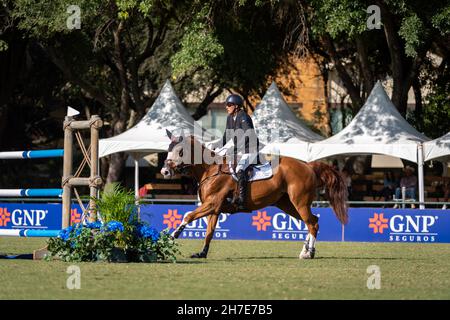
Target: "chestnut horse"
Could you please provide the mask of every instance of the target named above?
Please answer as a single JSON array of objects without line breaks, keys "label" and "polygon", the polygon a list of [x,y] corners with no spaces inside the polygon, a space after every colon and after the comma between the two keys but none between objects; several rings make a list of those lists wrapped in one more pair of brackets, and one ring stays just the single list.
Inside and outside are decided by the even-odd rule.
[{"label": "chestnut horse", "polygon": [[[305,163],[289,157],[279,157],[279,163],[270,179],[249,182],[247,197],[245,205],[248,212],[269,206],[274,205],[293,217],[304,222],[307,226],[309,231],[299,256],[300,259],[313,259],[315,254],[315,243],[319,227],[318,219],[311,211],[311,204],[315,197],[317,188],[326,188],[326,195],[338,220],[343,224],[347,224],[347,189],[344,181],[340,173],[327,164],[319,162]],[[235,192],[236,184],[231,175],[225,158],[216,154],[191,136],[185,137],[175,137],[168,131],[168,135],[172,142],[169,147],[169,153],[161,172],[164,177],[168,179],[178,172],[188,172],[195,178],[199,185],[200,206],[186,216],[181,224],[172,232],[172,237],[177,238],[188,224],[197,219],[208,216],[208,226],[203,250],[199,253],[193,255],[192,258],[206,258],[220,212],[237,213],[236,209],[227,198]],[[201,151],[201,163],[194,164],[194,150]],[[206,164],[202,157],[206,154],[216,160],[211,164]]]}]

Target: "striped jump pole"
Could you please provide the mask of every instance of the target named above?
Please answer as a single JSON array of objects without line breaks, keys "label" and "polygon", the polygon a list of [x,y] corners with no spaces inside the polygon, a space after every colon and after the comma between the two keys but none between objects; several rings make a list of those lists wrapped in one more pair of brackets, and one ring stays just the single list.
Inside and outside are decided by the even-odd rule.
[{"label": "striped jump pole", "polygon": [[[74,121],[73,116],[77,114],[68,112],[63,125],[64,131],[64,149],[37,150],[27,151],[14,151],[0,152],[0,159],[30,159],[63,157],[63,165],[62,189],[0,189],[0,197],[62,197],[62,228],[66,228],[70,225],[71,193],[71,189],[76,186],[89,186],[91,199],[89,205],[89,221],[96,221],[95,198],[103,182],[99,174],[99,159],[98,155],[99,135],[99,130],[103,126],[103,122],[98,115],[92,115],[90,119],[85,121]],[[74,132],[76,132],[78,141],[83,152],[85,161],[90,163],[90,177],[72,177],[73,157],[73,140]],[[91,135],[90,157],[78,132],[89,128]],[[16,229],[11,235],[21,236]],[[84,161],[80,167],[84,168]],[[30,230],[30,235],[34,232]],[[0,231],[1,235],[5,231]]]},{"label": "striped jump pole", "polygon": [[62,197],[63,191],[63,189],[0,189],[0,197]]},{"label": "striped jump pole", "polygon": [[24,151],[14,151],[0,152],[0,159],[29,159],[46,158],[50,158],[63,157],[64,155],[64,150],[62,149],[51,149],[50,150],[46,150]]},{"label": "striped jump pole", "polygon": [[[0,159],[28,159],[49,158],[64,157],[64,149],[50,149],[48,150],[42,150],[20,151],[12,151],[0,152]],[[62,197],[63,189],[0,189],[0,197]]]},{"label": "striped jump pole", "polygon": [[36,229],[0,229],[0,236],[22,237],[54,237],[58,236],[58,235],[61,230],[56,230]]}]

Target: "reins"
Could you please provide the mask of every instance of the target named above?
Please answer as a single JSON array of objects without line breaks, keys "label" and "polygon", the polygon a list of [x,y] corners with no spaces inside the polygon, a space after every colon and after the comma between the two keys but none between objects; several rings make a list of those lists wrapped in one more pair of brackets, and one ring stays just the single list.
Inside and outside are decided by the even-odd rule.
[{"label": "reins", "polygon": [[[219,163],[217,172],[209,176],[208,176],[199,182],[193,174],[193,176],[196,181],[197,181],[199,189],[208,179],[212,178],[221,174],[225,174],[229,175],[233,174],[229,171],[223,171],[222,168],[223,164],[220,164]],[[192,167],[192,164],[184,164],[184,163],[177,166],[176,166],[172,169],[176,172],[181,173],[185,172],[186,169]],[[168,164],[169,160],[165,159],[167,160],[164,161],[166,165]]]},{"label": "reins", "polygon": [[219,164],[218,167],[218,171],[213,174],[205,178],[199,182],[198,183],[199,187],[206,181],[213,177],[217,176],[221,174],[226,174],[231,175],[231,172],[229,171],[222,171],[222,168],[223,164]]}]

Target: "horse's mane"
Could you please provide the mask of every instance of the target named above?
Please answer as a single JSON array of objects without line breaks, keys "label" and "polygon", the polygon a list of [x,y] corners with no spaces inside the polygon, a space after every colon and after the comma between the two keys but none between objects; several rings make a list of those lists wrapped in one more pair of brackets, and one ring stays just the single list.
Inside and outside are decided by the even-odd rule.
[{"label": "horse's mane", "polygon": [[188,141],[190,141],[193,145],[197,144],[201,145],[203,153],[204,149],[208,150],[211,154],[212,157],[219,157],[223,159],[224,161],[226,158],[226,156],[222,156],[218,154],[213,150],[209,148],[203,143],[196,138],[195,137],[194,135],[189,135],[184,138]]}]

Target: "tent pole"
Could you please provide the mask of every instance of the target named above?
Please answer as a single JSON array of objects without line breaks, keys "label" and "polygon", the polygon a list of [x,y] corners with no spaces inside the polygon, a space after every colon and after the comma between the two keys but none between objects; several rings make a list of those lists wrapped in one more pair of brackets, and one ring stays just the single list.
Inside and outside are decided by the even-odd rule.
[{"label": "tent pole", "polygon": [[139,197],[139,164],[138,160],[133,157],[134,158],[135,174],[135,199],[137,200]]},{"label": "tent pole", "polygon": [[419,194],[419,208],[421,209],[425,209],[424,200],[425,200],[424,193],[424,171],[423,165],[424,167],[423,154],[423,144],[419,142],[418,147],[418,174]]}]

